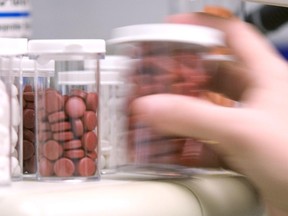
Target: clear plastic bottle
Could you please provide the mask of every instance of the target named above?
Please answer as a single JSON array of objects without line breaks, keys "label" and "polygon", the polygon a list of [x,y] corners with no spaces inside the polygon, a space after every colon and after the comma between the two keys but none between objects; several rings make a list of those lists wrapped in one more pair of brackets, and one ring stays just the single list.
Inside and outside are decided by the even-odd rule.
[{"label": "clear plastic bottle", "polygon": [[109,44],[114,46],[114,53],[125,55],[130,58],[129,71],[126,82],[133,86],[129,92],[125,111],[128,119],[125,132],[127,142],[125,147],[127,154],[124,163],[117,165],[116,169],[120,172],[125,172],[159,176],[164,177],[180,177],[189,175],[199,169],[203,171],[212,170],[223,170],[223,164],[221,159],[207,144],[215,141],[201,140],[194,138],[172,136],[166,137],[141,121],[141,117],[129,112],[130,103],[136,98],[148,95],[161,93],[178,94],[187,96],[200,98],[224,106],[234,106],[233,102],[227,100],[219,101],[215,101],[215,97],[210,97],[214,93],[207,90],[206,86],[210,78],[211,70],[216,68],[207,69],[203,62],[211,54],[210,51],[216,47],[220,47],[225,46],[223,33],[215,29],[201,26],[197,26],[182,24],[160,24],[147,24],[121,27],[114,30]]},{"label": "clear plastic bottle", "polygon": [[[29,57],[37,62],[34,69],[36,78],[35,88],[36,98],[36,135],[37,167],[36,178],[39,180],[79,180],[100,179],[99,160],[100,149],[99,144],[99,120],[100,116],[98,104],[99,92],[99,60],[105,57],[105,40],[75,40],[60,40],[30,40],[28,43],[28,53]],[[55,67],[54,76],[49,78],[48,86],[41,84],[38,79],[39,77],[38,66],[47,64],[51,61],[54,61]],[[96,66],[94,71],[87,71],[84,67],[85,61],[90,59],[96,61]]]},{"label": "clear plastic bottle", "polygon": [[[4,110],[5,115],[9,120],[9,131],[10,133],[9,146],[10,168],[12,180],[21,180],[23,176],[22,175],[22,154],[23,150],[22,135],[22,99],[21,97],[22,93],[21,89],[22,85],[21,81],[22,77],[21,64],[23,56],[27,54],[27,39],[23,38],[0,38],[0,74],[2,81],[4,78],[4,82],[7,91],[9,100],[10,108],[9,110]],[[3,140],[3,144],[5,143],[4,138],[0,138]]]}]

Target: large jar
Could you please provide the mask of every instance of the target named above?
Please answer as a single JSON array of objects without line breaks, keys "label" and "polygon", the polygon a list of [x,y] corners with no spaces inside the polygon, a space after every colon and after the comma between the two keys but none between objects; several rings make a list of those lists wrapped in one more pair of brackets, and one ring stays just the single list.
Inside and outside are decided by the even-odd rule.
[{"label": "large jar", "polygon": [[[38,180],[78,180],[99,179],[100,173],[98,164],[99,144],[99,120],[100,116],[98,106],[99,100],[99,59],[104,58],[105,50],[105,44],[104,40],[67,40],[30,40],[28,44],[28,51],[29,57],[37,62],[35,65],[35,86],[36,100],[35,104],[36,114],[36,131],[37,171],[36,176]],[[50,61],[54,61],[55,67],[53,77],[49,77],[49,82],[45,82],[49,86],[40,84],[39,79],[38,65],[47,65]],[[95,70],[91,71],[84,70],[84,62],[90,59],[97,61]]]},{"label": "large jar", "polygon": [[214,92],[206,90],[206,85],[209,81],[212,68],[209,69],[209,74],[203,63],[205,59],[211,59],[210,50],[215,48],[224,46],[224,35],[220,31],[210,28],[199,26],[180,24],[145,24],[141,25],[127,26],[114,29],[111,40],[108,42],[114,46],[114,53],[125,55],[131,60],[126,78],[126,82],[133,86],[129,92],[127,97],[128,101],[126,105],[126,115],[128,119],[124,135],[126,136],[127,141],[124,147],[127,153],[126,159],[122,164],[118,164],[116,169],[120,172],[124,172],[174,177],[184,175],[196,170],[222,170],[223,166],[221,159],[205,144],[214,140],[200,140],[196,138],[191,138],[172,136],[167,137],[158,132],[140,120],[139,116],[130,113],[129,107],[131,102],[136,98],[148,95],[161,93],[178,94],[190,97],[195,97],[225,106],[234,106],[233,102],[229,100],[220,101],[215,99]]}]

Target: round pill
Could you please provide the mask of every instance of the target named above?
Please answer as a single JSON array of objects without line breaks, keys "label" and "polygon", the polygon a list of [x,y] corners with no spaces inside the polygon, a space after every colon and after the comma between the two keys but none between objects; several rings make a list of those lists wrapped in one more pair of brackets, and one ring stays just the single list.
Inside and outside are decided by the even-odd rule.
[{"label": "round pill", "polygon": [[49,131],[42,131],[44,132],[39,132],[38,137],[39,142],[44,142],[50,139],[51,137],[52,139],[52,133]]},{"label": "round pill", "polygon": [[48,118],[49,122],[52,123],[56,122],[63,121],[68,118],[67,117],[67,116],[64,111],[59,111],[61,112],[56,112],[49,115]]},{"label": "round pill", "polygon": [[71,159],[79,159],[84,157],[85,155],[85,153],[83,149],[72,149],[74,150],[69,150],[64,152],[64,156]]},{"label": "round pill", "polygon": [[49,140],[49,141],[45,143],[42,147],[42,152],[45,157],[50,160],[55,160],[62,156],[63,152],[63,149],[61,145],[57,142],[53,140]]},{"label": "round pill", "polygon": [[77,96],[85,100],[87,94],[88,93],[80,89],[73,89],[70,91],[70,95],[73,96]]},{"label": "round pill", "polygon": [[67,142],[66,141],[63,145],[64,150],[76,149],[81,147],[82,145],[81,140],[77,140],[79,139],[75,140],[71,140]]},{"label": "round pill", "polygon": [[68,177],[72,176],[75,170],[75,168],[74,164],[71,159],[66,158],[62,158],[58,160],[57,160],[54,165],[54,170],[55,174],[59,177]]},{"label": "round pill", "polygon": [[30,158],[34,155],[35,149],[33,143],[29,141],[25,140],[23,142],[23,159],[26,160]]},{"label": "round pill", "polygon": [[75,136],[78,137],[82,136],[84,132],[84,127],[82,121],[79,119],[76,119],[72,120],[72,130]]},{"label": "round pill", "polygon": [[28,129],[32,129],[34,128],[35,120],[35,111],[31,109],[25,109],[23,113],[23,127]]},{"label": "round pill", "polygon": [[29,109],[33,109],[34,111],[35,107],[35,104],[30,102],[27,103],[26,101],[26,107],[24,108]]},{"label": "round pill", "polygon": [[87,94],[86,99],[86,104],[87,110],[93,111],[96,112],[98,105],[98,97],[97,93],[93,93],[91,92]]},{"label": "round pill", "polygon": [[31,159],[24,160],[23,164],[24,168],[24,170],[22,171],[30,173],[35,173],[36,171],[36,166],[35,155],[30,158]]},{"label": "round pill", "polygon": [[92,159],[93,160],[95,160],[97,158],[97,154],[96,151],[88,151],[86,154],[86,156]]},{"label": "round pill", "polygon": [[96,113],[92,111],[87,111],[84,113],[83,120],[83,121],[85,129],[90,131],[94,130],[97,125],[97,120]]},{"label": "round pill", "polygon": [[23,97],[26,102],[34,102],[35,97],[35,93],[33,92],[23,92]]},{"label": "round pill", "polygon": [[69,131],[64,131],[66,132],[61,132],[55,133],[53,134],[53,138],[58,141],[68,141],[73,139],[74,137],[73,133]]},{"label": "round pill", "polygon": [[23,136],[24,140],[27,140],[34,143],[35,141],[35,137],[34,132],[28,129],[24,129],[23,132]]},{"label": "round pill", "polygon": [[95,174],[97,166],[96,168],[96,166],[95,161],[87,157],[82,158],[80,161],[79,161],[77,165],[77,169],[78,173],[82,176],[91,176]]},{"label": "round pill", "polygon": [[82,138],[82,144],[84,149],[88,151],[92,151],[95,150],[95,149],[97,145],[97,138],[96,134],[92,131],[85,133]]},{"label": "round pill", "polygon": [[48,114],[49,114],[60,111],[64,106],[64,100],[61,94],[54,90],[47,90],[45,94],[45,103],[46,107],[45,107]]},{"label": "round pill", "polygon": [[52,124],[51,127],[52,132],[66,131],[71,129],[71,123],[69,122],[59,122]]},{"label": "round pill", "polygon": [[32,85],[31,85],[28,84],[24,86],[23,92],[32,92],[33,90],[33,89]]},{"label": "round pill", "polygon": [[45,158],[44,157],[39,160],[39,172],[41,176],[46,177],[52,176],[54,172],[53,167],[53,163]]},{"label": "round pill", "polygon": [[72,118],[79,118],[83,116],[86,109],[86,107],[83,101],[83,100],[78,97],[73,96],[68,99],[65,105],[65,110],[68,116]]}]

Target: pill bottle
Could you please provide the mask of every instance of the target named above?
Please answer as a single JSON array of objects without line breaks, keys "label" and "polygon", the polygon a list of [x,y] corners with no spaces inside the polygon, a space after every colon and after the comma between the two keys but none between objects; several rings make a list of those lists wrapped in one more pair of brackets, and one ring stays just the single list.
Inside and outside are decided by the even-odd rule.
[{"label": "pill bottle", "polygon": [[[128,120],[126,125],[124,134],[127,140],[126,145],[126,158],[123,164],[117,164],[117,172],[132,173],[136,174],[160,177],[181,177],[189,175],[199,170],[204,171],[223,171],[223,162],[207,143],[214,143],[214,140],[200,140],[196,138],[192,138],[172,136],[167,137],[141,121],[141,116],[131,113],[130,106],[131,102],[140,97],[153,94],[164,93],[184,95],[191,97],[195,97],[212,102],[208,96],[207,85],[216,66],[207,68],[203,61],[209,57],[211,49],[224,46],[224,34],[220,31],[202,26],[198,26],[183,24],[159,24],[147,24],[127,26],[117,28],[112,31],[112,36],[108,44],[114,47],[113,53],[125,55],[130,59],[131,63],[128,70],[126,78],[126,82],[132,85],[128,95],[128,101],[126,105],[126,113]],[[224,106],[233,106],[233,104],[218,102]]]},{"label": "pill bottle", "polygon": [[24,55],[27,55],[27,38],[0,38],[0,71],[1,77],[5,79],[6,89],[8,94],[10,106],[10,110],[7,110],[6,117],[9,118],[9,130],[10,134],[9,145],[10,168],[11,176],[12,180],[22,180],[22,155],[23,151],[22,134],[22,113],[21,109],[22,103],[21,94],[21,78],[22,74],[21,69],[21,62]]},{"label": "pill bottle", "polygon": [[30,0],[15,0],[7,1],[9,0],[5,0],[0,2],[0,37],[19,38],[30,38],[32,33],[31,30],[31,23],[32,25],[31,18],[31,12],[32,8],[31,5]]},{"label": "pill bottle", "polygon": [[[36,170],[36,146],[35,121],[36,123],[35,114],[35,87],[35,70],[34,72],[36,61],[25,56],[23,57],[19,66],[21,68],[22,76],[21,86],[22,98],[22,127],[23,157],[23,178],[35,178]],[[37,65],[38,75],[37,79],[38,85],[45,86],[47,89],[50,85],[50,80],[54,75],[54,61],[49,61],[47,64]],[[18,67],[18,63],[16,63],[15,71],[19,70]]]},{"label": "pill bottle", "polygon": [[[63,39],[55,40],[30,40],[28,43],[28,54],[30,59],[34,59],[37,63],[35,66],[35,92],[36,100],[35,104],[36,114],[36,161],[37,165],[36,180],[54,180],[65,181],[99,179],[100,173],[98,164],[99,144],[99,99],[99,60],[105,57],[105,41],[98,39],[93,40],[75,39],[67,40]],[[54,61],[54,76],[49,78],[49,86],[39,84],[38,76],[39,78],[38,65],[48,64],[50,61]],[[90,59],[97,61],[95,70],[91,71],[84,70],[84,62]]]},{"label": "pill bottle", "polygon": [[[114,168],[116,163],[117,164],[121,162],[118,162],[125,159],[125,154],[121,151],[125,148],[121,148],[125,143],[124,137],[122,136],[124,128],[122,127],[127,119],[123,109],[128,94],[129,84],[125,82],[124,75],[128,68],[128,60],[125,56],[113,55],[106,55],[104,59],[100,60],[100,107],[101,114],[100,121],[100,126],[101,158],[100,162],[101,174],[110,174],[115,172]],[[95,69],[95,61],[86,61],[86,68],[93,70]]]}]

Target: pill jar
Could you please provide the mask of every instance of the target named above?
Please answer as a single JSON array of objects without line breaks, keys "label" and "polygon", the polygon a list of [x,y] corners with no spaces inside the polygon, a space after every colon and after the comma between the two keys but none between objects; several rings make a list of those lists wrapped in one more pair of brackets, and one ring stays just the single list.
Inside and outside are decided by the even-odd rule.
[{"label": "pill jar", "polygon": [[[28,54],[30,59],[34,59],[37,63],[35,66],[35,92],[36,100],[35,104],[36,114],[36,159],[37,167],[36,176],[37,180],[68,180],[66,181],[80,180],[99,179],[100,173],[98,164],[99,144],[99,109],[98,105],[99,101],[99,60],[105,57],[105,41],[96,39],[94,40],[74,39],[68,40],[60,39],[58,40],[30,40],[28,43]],[[38,69],[38,65],[48,64],[50,61],[54,61],[54,76],[49,78],[48,86],[40,84],[38,79],[39,75]],[[86,60],[96,60],[96,66],[94,71],[87,71],[83,68]]]},{"label": "pill jar", "polygon": [[[114,55],[106,55],[104,59],[100,60],[100,108],[101,113],[100,118],[100,128],[101,156],[100,165],[102,174],[109,174],[115,172],[114,168],[116,163],[118,164],[125,159],[125,154],[121,151],[125,148],[121,147],[126,143],[122,135],[124,130],[123,126],[127,119],[123,109],[128,94],[129,84],[125,82],[124,75],[128,68],[128,58],[124,56]],[[85,68],[93,70],[95,69],[95,61],[88,61]]]},{"label": "pill jar", "polygon": [[[165,136],[155,130],[148,125],[144,124],[137,115],[130,112],[130,104],[136,98],[147,95],[162,93],[177,94],[199,98],[213,102],[209,97],[214,93],[207,90],[207,85],[214,69],[209,67],[209,72],[203,60],[209,57],[211,49],[224,46],[224,37],[223,33],[212,28],[182,24],[163,24],[147,24],[127,26],[114,29],[109,44],[114,47],[114,53],[125,55],[130,59],[131,63],[128,70],[126,78],[126,82],[131,84],[132,88],[129,92],[126,107],[126,115],[128,119],[124,134],[127,140],[126,145],[126,158],[123,164],[117,164],[117,171],[124,172],[161,176],[166,177],[180,177],[188,175],[196,170],[223,170],[223,165],[221,159],[210,148],[206,142],[213,143],[213,140],[201,140],[194,138],[186,138],[174,136]],[[218,105],[229,106],[234,106],[229,103],[218,101]]]},{"label": "pill jar", "polygon": [[27,39],[23,38],[0,38],[0,76],[5,79],[6,89],[8,94],[10,106],[10,110],[6,110],[7,113],[5,115],[9,120],[9,130],[10,134],[9,147],[10,165],[10,169],[12,180],[22,180],[22,149],[23,145],[22,140],[22,113],[21,108],[22,104],[21,93],[21,79],[22,75],[21,68],[21,64],[23,56],[27,54]]},{"label": "pill jar", "polygon": [[11,1],[5,0],[0,2],[0,37],[19,38],[30,38],[32,32],[31,31],[31,11],[32,9],[30,0],[15,0]]}]

